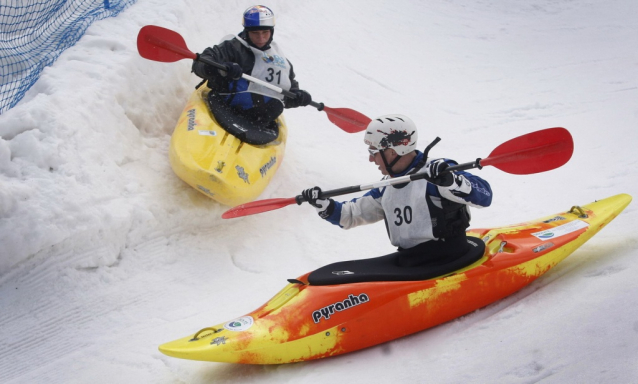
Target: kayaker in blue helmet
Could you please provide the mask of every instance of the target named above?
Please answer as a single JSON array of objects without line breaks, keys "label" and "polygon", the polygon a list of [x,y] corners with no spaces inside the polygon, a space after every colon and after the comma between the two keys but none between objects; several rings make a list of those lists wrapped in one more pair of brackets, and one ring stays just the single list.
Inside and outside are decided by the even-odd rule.
[{"label": "kayaker in blue helmet", "polygon": [[[275,21],[274,13],[267,6],[257,5],[247,8],[243,15],[243,31],[237,35],[229,35],[223,38],[219,44],[205,49],[200,56],[226,65],[230,71],[223,71],[198,61],[193,62],[192,70],[198,76],[208,81],[208,86],[212,91],[208,98],[216,98],[235,112],[248,118],[255,123],[267,123],[274,120],[287,108],[306,106],[313,100],[308,92],[299,89],[299,85],[295,78],[292,64],[286,58],[282,50],[273,40]],[[242,72],[294,93],[297,98],[289,98],[269,89],[241,78]]]},{"label": "kayaker in blue helmet", "polygon": [[492,194],[490,184],[481,178],[464,171],[444,172],[450,165],[457,165],[454,160],[439,158],[431,158],[416,149],[418,131],[413,121],[406,116],[398,114],[379,116],[370,122],[365,133],[364,143],[368,145],[369,161],[374,163],[386,179],[417,173],[427,173],[426,178],[388,187],[372,189],[361,197],[345,202],[338,202],[331,199],[317,199],[321,192],[320,186],[302,191],[303,198],[314,206],[322,218],[345,229],[384,220],[392,244],[398,247],[396,262],[399,266],[409,267],[428,263],[441,264],[463,256],[469,249],[465,232],[470,222],[470,207],[485,208],[491,204]]}]

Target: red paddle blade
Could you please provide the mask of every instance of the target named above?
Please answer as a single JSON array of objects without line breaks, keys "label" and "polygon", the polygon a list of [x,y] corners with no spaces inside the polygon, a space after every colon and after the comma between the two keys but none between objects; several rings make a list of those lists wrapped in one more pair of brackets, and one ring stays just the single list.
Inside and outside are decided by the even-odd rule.
[{"label": "red paddle blade", "polygon": [[140,29],[137,40],[138,53],[143,57],[150,60],[162,62],[173,62],[187,58],[193,60],[197,58],[196,54],[192,52],[188,49],[182,36],[176,32],[159,26],[147,25]]},{"label": "red paddle blade", "polygon": [[228,219],[246,216],[265,212],[282,208],[289,205],[296,204],[297,202],[295,197],[291,198],[278,198],[261,200],[243,204],[228,210],[222,214],[222,219]]},{"label": "red paddle blade", "polygon": [[571,158],[573,151],[573,142],[571,134],[565,128],[557,127],[533,132],[510,140],[500,145],[490,153],[489,157],[481,160],[480,165],[485,166],[490,165],[508,173],[521,175],[545,172],[562,166]]},{"label": "red paddle blade", "polygon": [[349,133],[357,133],[365,130],[371,119],[357,111],[346,108],[332,108],[324,106],[323,110],[327,113],[329,120],[343,130]]}]

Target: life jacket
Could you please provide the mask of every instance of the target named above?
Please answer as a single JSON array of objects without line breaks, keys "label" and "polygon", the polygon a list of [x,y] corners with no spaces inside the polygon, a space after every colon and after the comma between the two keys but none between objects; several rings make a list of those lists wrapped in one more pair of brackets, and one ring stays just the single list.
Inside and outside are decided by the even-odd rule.
[{"label": "life jacket", "polygon": [[[449,238],[463,236],[470,225],[470,214],[467,205],[451,201],[443,198],[439,198],[426,194],[426,199],[433,223],[437,224],[432,226],[433,235],[437,238]],[[438,202],[434,200],[435,198]]]}]

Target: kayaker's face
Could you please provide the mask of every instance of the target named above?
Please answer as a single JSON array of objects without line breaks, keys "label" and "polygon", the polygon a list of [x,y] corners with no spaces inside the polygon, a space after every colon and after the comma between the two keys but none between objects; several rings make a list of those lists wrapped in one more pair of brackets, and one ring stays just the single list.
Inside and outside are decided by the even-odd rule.
[{"label": "kayaker's face", "polygon": [[[369,161],[375,163],[380,171],[384,175],[389,175],[382,157],[380,151],[375,147],[371,146],[367,149],[369,150]],[[385,157],[390,164],[397,156],[396,152],[391,149],[385,149],[387,150],[382,150]]]},{"label": "kayaker's face", "polygon": [[270,39],[271,37],[271,31],[269,30],[259,30],[257,31],[249,31],[248,34],[251,41],[256,47],[261,48],[265,46]]}]

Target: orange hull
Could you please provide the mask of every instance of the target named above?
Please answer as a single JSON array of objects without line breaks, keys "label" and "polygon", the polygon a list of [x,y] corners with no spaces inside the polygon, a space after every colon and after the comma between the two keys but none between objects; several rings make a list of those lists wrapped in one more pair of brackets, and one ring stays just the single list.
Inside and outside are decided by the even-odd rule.
[{"label": "orange hull", "polygon": [[372,282],[322,286],[308,285],[308,274],[302,276],[261,307],[243,317],[205,329],[193,335],[161,345],[159,350],[170,356],[189,359],[252,364],[276,364],[315,359],[346,353],[378,344],[429,328],[466,314],[518,291],[549,270],[583,244],[618,215],[632,201],[629,195],[621,194],[584,206],[529,222],[501,228],[472,230],[467,233],[486,242],[486,250],[482,259],[460,271],[434,279],[421,281]]}]

